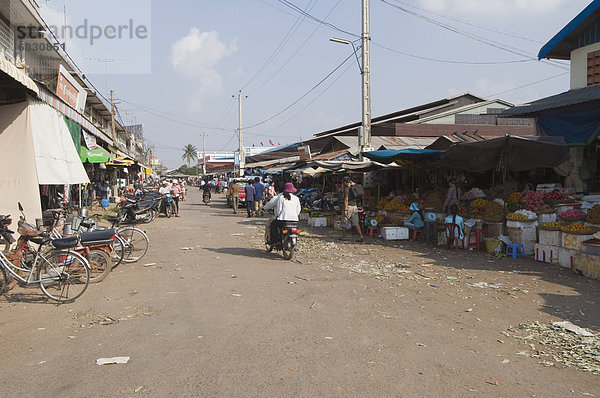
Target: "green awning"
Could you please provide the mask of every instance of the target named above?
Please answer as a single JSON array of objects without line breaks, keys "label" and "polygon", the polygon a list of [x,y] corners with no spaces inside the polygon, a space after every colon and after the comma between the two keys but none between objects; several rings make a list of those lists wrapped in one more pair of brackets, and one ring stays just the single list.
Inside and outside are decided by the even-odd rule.
[{"label": "green awning", "polygon": [[92,150],[88,149],[84,146],[81,146],[80,154],[80,158],[83,163],[87,162],[90,163],[106,163],[112,160],[111,154],[101,147],[97,147]]}]

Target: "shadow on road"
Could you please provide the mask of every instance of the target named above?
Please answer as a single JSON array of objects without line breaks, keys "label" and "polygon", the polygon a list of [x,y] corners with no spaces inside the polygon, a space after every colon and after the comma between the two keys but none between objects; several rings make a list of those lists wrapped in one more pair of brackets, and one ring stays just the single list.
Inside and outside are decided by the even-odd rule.
[{"label": "shadow on road", "polygon": [[203,249],[210,251],[221,254],[228,254],[232,255],[263,259],[272,260],[282,260],[282,256],[274,252],[269,253],[263,250],[252,248],[233,247],[227,248],[205,248]]}]

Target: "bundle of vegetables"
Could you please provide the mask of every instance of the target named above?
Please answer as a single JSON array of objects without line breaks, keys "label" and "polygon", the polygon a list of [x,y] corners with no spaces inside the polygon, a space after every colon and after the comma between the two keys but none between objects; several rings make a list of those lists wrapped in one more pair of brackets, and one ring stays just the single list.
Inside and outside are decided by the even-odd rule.
[{"label": "bundle of vegetables", "polygon": [[563,227],[561,230],[564,232],[578,234],[585,234],[589,233],[590,234],[594,233],[594,230],[588,226],[585,225],[580,223],[576,223]]},{"label": "bundle of vegetables", "polygon": [[521,200],[521,204],[523,205],[524,209],[532,211],[536,213],[544,213],[550,211],[551,207],[547,205],[544,201],[544,194],[540,192],[536,191],[527,191]]},{"label": "bundle of vegetables", "polygon": [[562,219],[568,219],[577,220],[575,219],[581,220],[585,219],[587,215],[586,213],[576,209],[571,209],[564,211],[558,216]]},{"label": "bundle of vegetables", "polygon": [[600,205],[594,205],[588,212],[587,217],[587,221],[593,224],[600,224]]},{"label": "bundle of vegetables", "polygon": [[523,195],[519,192],[512,192],[508,200],[510,202],[518,202],[522,199]]},{"label": "bundle of vegetables", "polygon": [[520,201],[510,201],[508,202],[507,203],[507,210],[511,212],[515,212],[515,211],[523,209],[523,206]]},{"label": "bundle of vegetables", "polygon": [[496,202],[491,202],[484,210],[484,220],[487,222],[503,222],[506,214],[504,206]]},{"label": "bundle of vegetables", "polygon": [[553,203],[562,202],[568,200],[569,198],[567,195],[557,190],[553,190],[555,191],[545,193],[544,198],[545,201],[549,203]]}]

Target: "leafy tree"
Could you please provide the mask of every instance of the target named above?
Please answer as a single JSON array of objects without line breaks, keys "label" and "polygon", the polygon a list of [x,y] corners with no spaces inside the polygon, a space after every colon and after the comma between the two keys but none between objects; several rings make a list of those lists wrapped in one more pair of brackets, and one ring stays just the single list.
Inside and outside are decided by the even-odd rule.
[{"label": "leafy tree", "polygon": [[197,149],[194,145],[190,144],[188,144],[183,148],[184,154],[182,155],[182,159],[185,160],[189,168],[191,162],[197,160]]}]

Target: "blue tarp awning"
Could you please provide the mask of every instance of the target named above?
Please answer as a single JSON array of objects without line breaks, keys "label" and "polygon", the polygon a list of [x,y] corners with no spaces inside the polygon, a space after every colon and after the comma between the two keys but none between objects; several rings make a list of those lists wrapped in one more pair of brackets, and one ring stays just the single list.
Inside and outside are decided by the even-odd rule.
[{"label": "blue tarp awning", "polygon": [[423,162],[439,160],[441,155],[441,151],[436,150],[407,148],[409,149],[396,150],[392,149],[372,151],[363,153],[363,156],[380,163],[389,164],[398,160],[419,161]]}]

